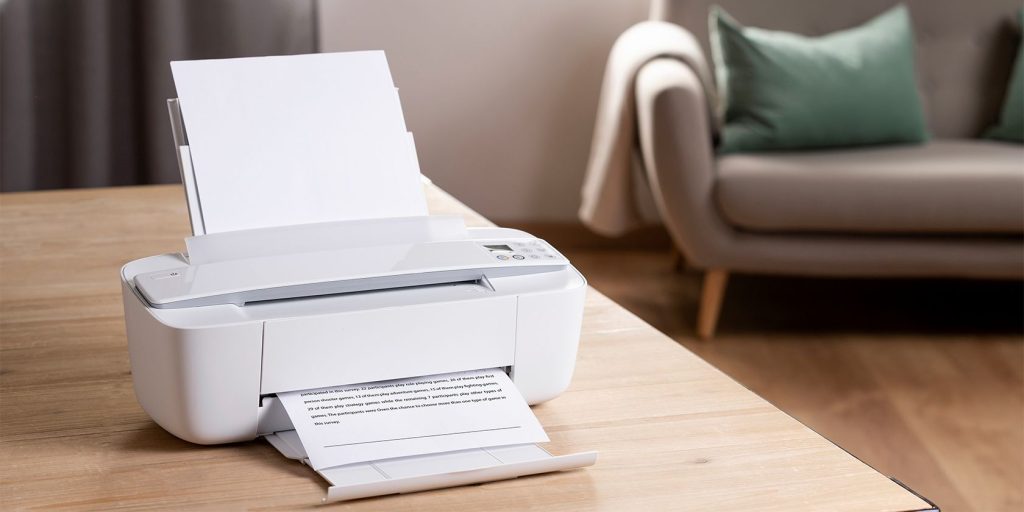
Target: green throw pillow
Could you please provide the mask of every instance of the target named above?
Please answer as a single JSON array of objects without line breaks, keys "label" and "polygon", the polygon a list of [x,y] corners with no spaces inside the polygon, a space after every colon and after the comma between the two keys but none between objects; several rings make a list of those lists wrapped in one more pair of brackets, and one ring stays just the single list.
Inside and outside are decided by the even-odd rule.
[{"label": "green throw pillow", "polygon": [[[1024,44],[1021,44],[1018,49],[1016,58],[1008,86],[998,124],[990,129],[983,135],[987,138],[1024,143]],[[1024,31],[1024,8],[1019,13],[1021,27]]]},{"label": "green throw pillow", "polygon": [[709,18],[718,83],[725,107],[725,120],[719,149],[721,153],[854,146],[888,143],[919,143],[927,140],[928,135],[915,78],[913,36],[909,15],[905,6],[899,5],[860,26],[818,37],[742,26],[717,6],[712,7]]}]

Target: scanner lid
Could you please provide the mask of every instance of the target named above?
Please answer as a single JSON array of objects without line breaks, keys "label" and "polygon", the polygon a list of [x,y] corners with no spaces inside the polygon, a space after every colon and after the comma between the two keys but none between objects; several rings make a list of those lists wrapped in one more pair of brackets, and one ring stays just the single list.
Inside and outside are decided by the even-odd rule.
[{"label": "scanner lid", "polygon": [[[152,308],[135,284],[135,277],[142,274],[189,266],[188,258],[178,252],[141,258],[125,264],[120,273],[125,290],[139,306],[149,309],[149,314],[163,324],[177,328],[194,328],[222,326],[287,317],[299,318],[439,302],[455,303],[501,295],[520,296],[574,289],[586,286],[586,280],[571,264],[560,271],[527,274],[497,278],[488,278],[487,282],[468,282],[457,284],[379,290],[371,292],[327,295],[251,303],[242,308],[232,304],[187,308]],[[507,228],[467,228],[469,239],[482,241],[500,239],[512,244],[528,244],[536,239],[523,231]]]},{"label": "scanner lid", "polygon": [[568,260],[547,243],[538,239],[458,240],[354,247],[328,251],[291,253],[254,258],[227,260],[140,273],[132,278],[135,287],[153,308],[181,308],[227,304],[242,305],[256,302],[476,281],[489,287],[488,279],[563,270],[569,266]]}]

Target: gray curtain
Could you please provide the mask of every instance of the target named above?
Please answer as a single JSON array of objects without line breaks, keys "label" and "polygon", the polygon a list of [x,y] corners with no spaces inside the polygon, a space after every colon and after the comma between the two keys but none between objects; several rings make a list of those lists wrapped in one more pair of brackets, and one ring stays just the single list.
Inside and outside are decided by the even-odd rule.
[{"label": "gray curtain", "polygon": [[0,0],[0,191],[178,182],[179,178],[164,100],[175,95],[168,62],[174,60],[304,53],[316,52],[316,0],[8,0]]}]

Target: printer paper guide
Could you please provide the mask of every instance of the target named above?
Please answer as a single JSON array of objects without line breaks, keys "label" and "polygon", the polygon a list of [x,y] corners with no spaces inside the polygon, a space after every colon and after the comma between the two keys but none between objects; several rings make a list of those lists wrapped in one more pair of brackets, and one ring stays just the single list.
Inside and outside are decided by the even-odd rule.
[{"label": "printer paper guide", "polygon": [[488,369],[277,394],[301,440],[312,467],[317,470],[343,465],[409,456],[486,447],[547,442],[548,437],[525,401],[507,375],[499,369]]},{"label": "printer paper guide", "polygon": [[190,145],[193,168],[206,234],[274,226],[369,218],[423,215],[427,213],[414,142],[405,124],[400,102],[382,51],[173,62],[171,66]]}]

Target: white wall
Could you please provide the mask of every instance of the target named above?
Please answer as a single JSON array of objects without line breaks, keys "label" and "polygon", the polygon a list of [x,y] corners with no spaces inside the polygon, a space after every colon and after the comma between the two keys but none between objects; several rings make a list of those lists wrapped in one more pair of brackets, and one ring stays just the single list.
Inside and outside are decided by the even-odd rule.
[{"label": "white wall", "polygon": [[505,221],[576,221],[580,187],[586,164],[600,84],[607,54],[616,37],[632,24],[647,17],[647,0],[320,0],[320,39],[322,51],[385,49],[402,100],[408,126],[415,134],[422,171],[439,185],[490,218]]}]

